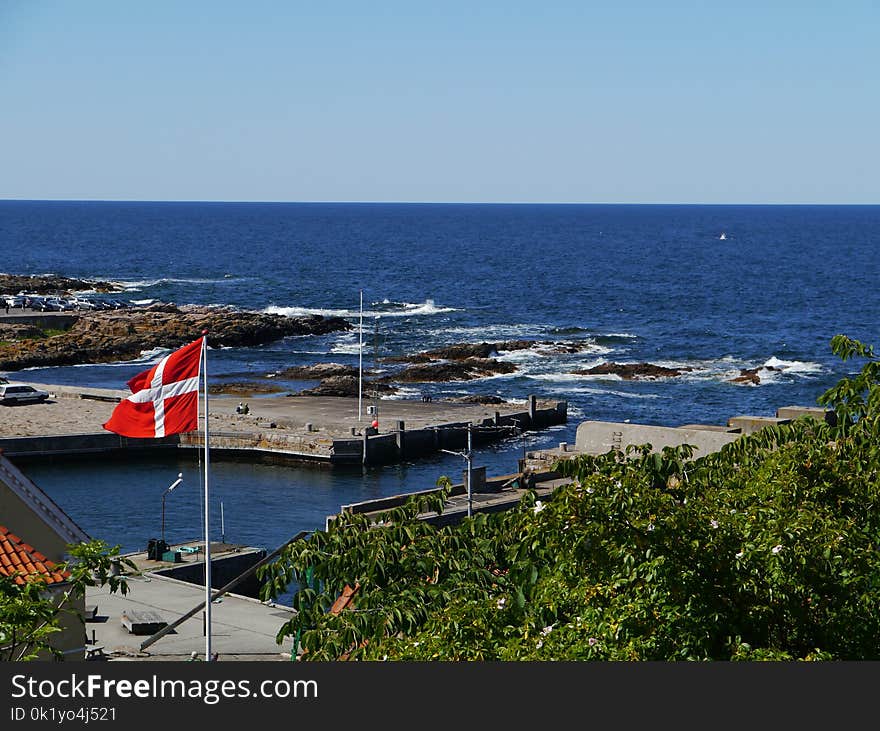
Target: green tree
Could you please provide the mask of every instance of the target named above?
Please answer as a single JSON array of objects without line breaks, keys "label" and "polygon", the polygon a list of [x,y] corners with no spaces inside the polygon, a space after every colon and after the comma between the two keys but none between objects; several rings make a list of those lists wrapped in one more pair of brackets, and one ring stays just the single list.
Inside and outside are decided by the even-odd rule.
[{"label": "green tree", "polygon": [[[559,461],[553,468],[572,481],[542,502],[530,491],[514,509],[494,515],[479,514],[455,526],[438,528],[416,518],[425,509],[442,510],[444,494],[417,498],[370,523],[364,516],[347,515],[284,552],[276,563],[266,567],[267,596],[279,594],[294,578],[313,577],[294,596],[295,615],[278,634],[298,637],[306,659],[479,660],[880,660],[880,510],[880,441],[877,361],[868,345],[837,335],[831,348],[844,359],[859,355],[868,361],[857,376],[843,380],[818,399],[839,415],[836,427],[808,417],[744,436],[715,453],[694,459],[690,445],[653,451],[650,444]],[[329,609],[346,586],[358,588],[352,605],[339,613]]]}]

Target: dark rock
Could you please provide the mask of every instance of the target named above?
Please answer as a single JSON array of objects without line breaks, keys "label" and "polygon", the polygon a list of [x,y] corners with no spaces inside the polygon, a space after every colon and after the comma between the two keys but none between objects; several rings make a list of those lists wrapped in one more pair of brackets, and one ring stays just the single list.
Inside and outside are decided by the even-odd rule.
[{"label": "dark rock", "polygon": [[[359,393],[359,379],[355,376],[344,376],[332,376],[322,380],[318,386],[300,391],[292,396],[324,396],[347,397],[357,397]],[[393,394],[398,390],[389,384],[370,382],[364,382],[362,394],[365,397],[371,396],[374,392],[385,394]]]},{"label": "dark rock", "polygon": [[32,325],[11,323],[9,324],[0,324],[0,341],[13,341],[46,337],[44,331],[38,327]]},{"label": "dark rock", "polygon": [[457,361],[413,365],[395,374],[383,377],[381,381],[407,383],[430,382],[467,381],[502,373],[511,373],[516,371],[516,366],[510,363],[498,361],[493,359],[469,358]]},{"label": "dark rock", "polygon": [[781,369],[771,366],[760,366],[752,369],[740,369],[740,375],[731,379],[730,382],[737,383],[746,383],[755,385],[759,385],[761,381],[760,380],[759,371],[763,370],[772,371],[780,371]]},{"label": "dark rock", "polygon": [[500,352],[527,349],[539,344],[535,341],[519,340],[490,343],[486,342],[474,344],[456,344],[411,355],[387,357],[382,360],[388,362],[425,363],[432,361],[447,360],[455,361],[472,358],[488,359]]},{"label": "dark rock", "polygon": [[320,363],[315,365],[290,367],[272,374],[268,377],[277,378],[281,378],[293,380],[320,380],[336,376],[347,376],[358,377],[359,372],[357,367],[335,363]]},{"label": "dark rock", "polygon": [[338,317],[325,318],[319,315],[295,318],[272,314],[237,311],[231,308],[188,305],[170,310],[162,308],[103,312],[90,312],[79,314],[76,321],[66,332],[42,340],[0,344],[0,370],[17,370],[22,368],[129,360],[139,357],[142,351],[158,348],[176,349],[198,338],[204,330],[208,331],[209,347],[247,347],[259,345],[294,335],[315,335],[351,329],[353,325]]},{"label": "dark rock", "polygon": [[216,394],[250,395],[258,393],[275,393],[287,390],[281,386],[275,384],[263,382],[227,382],[221,383],[209,384],[209,393]]},{"label": "dark rock", "polygon": [[649,379],[674,377],[693,370],[689,367],[679,368],[668,368],[648,363],[621,364],[612,362],[603,364],[587,369],[572,372],[576,375],[616,375],[626,380],[639,379]]},{"label": "dark rock", "polygon": [[457,397],[451,397],[446,400],[459,403],[476,404],[499,404],[506,403],[504,399],[495,395],[481,395],[476,394]]},{"label": "dark rock", "polygon": [[102,281],[83,280],[53,275],[22,275],[0,274],[0,293],[7,294],[16,294],[21,291],[35,294],[50,295],[48,294],[66,295],[77,291],[94,290],[98,292],[113,292],[122,291],[121,287]]}]

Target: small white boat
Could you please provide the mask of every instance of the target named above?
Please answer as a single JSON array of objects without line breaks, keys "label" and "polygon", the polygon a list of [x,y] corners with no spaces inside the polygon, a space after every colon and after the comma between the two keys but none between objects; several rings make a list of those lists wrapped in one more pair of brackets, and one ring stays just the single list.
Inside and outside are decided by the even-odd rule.
[{"label": "small white boat", "polygon": [[720,240],[726,240],[726,233],[724,232],[722,232],[719,237]]}]

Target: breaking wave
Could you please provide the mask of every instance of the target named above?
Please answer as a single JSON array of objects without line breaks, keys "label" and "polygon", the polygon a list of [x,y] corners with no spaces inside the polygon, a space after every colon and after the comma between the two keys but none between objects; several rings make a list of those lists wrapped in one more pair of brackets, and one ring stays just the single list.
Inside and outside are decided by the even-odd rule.
[{"label": "breaking wave", "polygon": [[118,279],[107,279],[109,283],[120,288],[124,291],[139,291],[153,287],[169,284],[216,284],[234,281],[229,278],[184,278],[162,277],[164,278],[134,280]]},{"label": "breaking wave", "polygon": [[[407,317],[438,314],[459,311],[457,308],[437,306],[432,299],[420,304],[412,303],[374,303],[375,309],[366,310],[362,313],[364,318]],[[279,314],[291,317],[299,317],[313,315],[321,315],[327,317],[359,318],[361,314],[359,309],[341,309],[297,307],[287,307],[272,305],[262,311],[268,314]]]}]

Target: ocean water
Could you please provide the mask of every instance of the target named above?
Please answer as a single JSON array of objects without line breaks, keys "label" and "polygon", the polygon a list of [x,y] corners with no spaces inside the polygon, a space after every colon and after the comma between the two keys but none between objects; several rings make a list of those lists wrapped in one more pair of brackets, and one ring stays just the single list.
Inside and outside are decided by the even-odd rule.
[{"label": "ocean water", "polygon": [[[0,201],[0,271],[28,274],[49,273],[117,282],[128,300],[232,305],[242,309],[296,315],[310,313],[341,315],[358,325],[360,290],[364,298],[364,365],[373,368],[377,356],[411,353],[452,343],[520,339],[578,345],[578,353],[560,353],[544,346],[499,355],[517,365],[517,372],[468,382],[430,385],[434,398],[477,393],[524,401],[529,394],[569,401],[569,424],[477,451],[474,463],[494,474],[512,472],[523,449],[573,442],[579,421],[597,419],[667,425],[722,423],[735,414],[773,415],[780,405],[815,405],[816,397],[859,364],[841,362],[830,353],[830,338],[840,332],[880,346],[880,206],[316,204],[149,203]],[[411,464],[351,471],[216,463],[212,468],[212,520],[219,538],[221,501],[227,540],[272,547],[298,531],[319,528],[343,503],[431,487],[443,473],[459,480],[464,461],[449,454]],[[188,462],[79,463],[27,464],[24,470],[90,533],[131,550],[143,549],[160,527],[162,491],[183,471],[185,485],[167,498],[166,540],[195,539],[200,534],[198,465]],[[289,366],[331,361],[358,364],[359,334],[353,331],[314,338],[290,338],[256,348],[218,349],[210,352],[212,380],[264,374]],[[24,380],[118,388],[165,353],[152,350],[135,362],[32,370],[15,374]],[[642,362],[692,369],[679,378],[644,381],[578,376],[571,372],[607,361]],[[761,368],[758,386],[730,383],[742,368]],[[397,397],[418,398],[420,388],[410,388]]]}]

